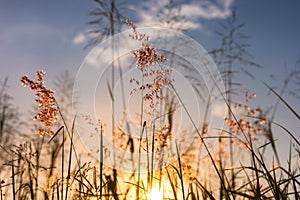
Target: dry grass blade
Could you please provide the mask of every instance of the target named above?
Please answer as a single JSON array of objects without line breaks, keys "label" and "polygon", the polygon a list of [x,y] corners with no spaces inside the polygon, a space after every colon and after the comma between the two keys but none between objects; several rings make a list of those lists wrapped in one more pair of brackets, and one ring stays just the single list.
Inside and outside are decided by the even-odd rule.
[{"label": "dry grass blade", "polygon": [[[226,176],[225,175],[225,180],[224,182],[224,178],[221,174],[211,153],[209,150],[208,146],[203,138],[203,137],[196,125],[189,112],[186,107],[183,103],[181,98],[174,87],[174,86],[171,85],[171,86],[173,90],[180,102],[183,107],[184,110],[188,116],[188,117],[196,131],[209,157],[218,176],[219,177],[221,182],[221,187],[227,192],[225,193],[228,199],[230,199],[229,192],[230,194],[231,189],[226,189],[226,186],[225,181],[229,186],[229,182]],[[214,83],[219,91],[221,91],[217,84],[217,83],[214,82]],[[224,96],[222,94],[222,96],[224,100],[226,104],[227,102]],[[211,79],[214,80],[214,78]],[[212,76],[211,73],[210,75]],[[231,111],[232,113],[232,110]],[[237,122],[237,119],[236,120]]]},{"label": "dry grass blade", "polygon": [[102,197],[103,181],[103,128],[101,123],[100,128],[101,128],[100,133],[100,189],[99,187],[100,193],[100,200]]},{"label": "dry grass blade", "polygon": [[[274,121],[269,121],[271,120],[267,121],[271,124],[273,124],[279,127],[285,131],[293,140],[295,142],[300,146],[300,141],[291,133],[293,132],[290,132],[287,128],[280,124]],[[246,116],[248,117],[258,119],[263,119],[258,117],[253,116]],[[265,143],[267,144],[263,145],[264,146],[270,143]],[[277,140],[273,140],[274,142]],[[272,142],[271,140],[270,142]]]},{"label": "dry grass blade", "polygon": [[185,198],[184,183],[182,170],[182,166],[181,162],[179,149],[178,146],[177,141],[175,141],[176,150],[177,154],[177,159],[179,167],[179,170],[176,170],[179,176],[181,184],[182,196],[183,198],[182,199],[184,200]]},{"label": "dry grass blade", "polygon": [[107,82],[107,87],[109,91],[110,96],[112,101],[114,102],[114,98],[112,89],[110,84],[108,80]]},{"label": "dry grass blade", "polygon": [[166,170],[168,177],[172,190],[174,196],[174,200],[179,200],[177,199],[176,188],[171,178],[167,167],[166,166]]},{"label": "dry grass blade", "polygon": [[65,127],[63,126],[61,126],[50,139],[48,142],[49,144],[55,137],[56,139],[56,137],[60,131]]},{"label": "dry grass blade", "polygon": [[69,182],[71,173],[72,157],[73,147],[73,143],[72,145],[74,134],[75,128],[76,114],[75,116],[72,123],[71,134],[71,141],[69,149],[69,159],[68,164],[67,181],[65,195],[65,200],[69,199],[68,198]]},{"label": "dry grass blade", "polygon": [[270,87],[267,83],[263,82],[266,87],[280,99],[287,107],[298,119],[299,121],[300,119],[300,117],[294,109],[283,99],[284,98],[280,96],[274,89]]},{"label": "dry grass blade", "polygon": [[198,187],[200,187],[201,191],[206,195],[212,200],[215,200],[214,196],[211,194],[212,193],[208,191],[205,186],[200,183],[202,182],[200,182],[195,178],[194,180],[197,184]]},{"label": "dry grass blade", "polygon": [[137,194],[136,198],[139,199],[139,195],[140,181],[140,166],[141,154],[142,144],[142,140],[144,132],[146,125],[146,121],[144,121],[140,135],[139,142],[138,160],[138,175],[137,188],[136,190]]}]

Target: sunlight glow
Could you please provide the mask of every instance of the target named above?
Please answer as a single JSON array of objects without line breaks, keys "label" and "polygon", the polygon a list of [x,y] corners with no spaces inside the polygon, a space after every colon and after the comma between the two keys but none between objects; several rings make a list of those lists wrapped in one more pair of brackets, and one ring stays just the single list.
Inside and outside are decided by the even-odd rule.
[{"label": "sunlight glow", "polygon": [[150,194],[149,195],[149,199],[152,200],[163,200],[163,195],[162,191],[157,188],[153,188]]}]

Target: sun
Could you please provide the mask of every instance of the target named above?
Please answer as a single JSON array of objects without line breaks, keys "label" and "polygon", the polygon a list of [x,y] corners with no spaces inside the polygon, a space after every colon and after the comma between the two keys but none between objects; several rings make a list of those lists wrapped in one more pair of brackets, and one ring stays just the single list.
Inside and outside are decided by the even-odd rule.
[{"label": "sun", "polygon": [[163,195],[162,191],[157,188],[153,188],[149,195],[149,199],[152,200],[163,200]]}]

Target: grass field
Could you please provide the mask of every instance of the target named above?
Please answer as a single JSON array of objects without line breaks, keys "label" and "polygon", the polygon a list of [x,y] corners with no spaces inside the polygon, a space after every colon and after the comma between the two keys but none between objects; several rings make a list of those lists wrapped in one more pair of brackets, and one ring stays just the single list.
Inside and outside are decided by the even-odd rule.
[{"label": "grass field", "polygon": [[[175,80],[171,80],[172,70],[163,67],[163,63],[169,59],[152,46],[148,35],[139,33],[133,24],[128,19],[127,23],[132,31],[128,40],[134,39],[141,44],[140,49],[131,52],[136,62],[136,68],[142,75],[142,80],[132,77],[130,84],[135,84],[140,96],[140,105],[135,105],[143,110],[138,116],[137,133],[130,132],[126,116],[121,123],[111,122],[111,130],[104,125],[111,119],[101,119],[96,124],[90,121],[88,116],[81,113],[69,114],[69,102],[61,101],[72,88],[64,94],[55,93],[44,85],[45,72],[38,70],[36,80],[24,76],[21,80],[22,84],[36,93],[34,121],[29,120],[25,122],[27,131],[20,130],[16,127],[9,129],[3,125],[8,122],[5,117],[13,122],[14,116],[1,115],[1,134],[0,199],[7,199],[148,199],[185,199],[189,200],[208,199],[300,199],[300,181],[299,166],[300,150],[299,133],[291,132],[279,122],[274,121],[274,116],[257,105],[256,94],[244,89],[237,102],[225,92],[218,97],[225,105],[224,127],[211,127],[215,118],[206,116],[199,124],[195,124],[181,97],[174,86]],[[80,117],[95,130],[90,139],[98,144],[96,157],[83,150],[78,141],[81,133],[77,131],[76,127]],[[185,135],[194,135],[193,140],[185,152],[180,151],[185,138],[175,138],[175,131],[179,122],[175,115],[178,108],[188,117],[184,123],[190,123],[191,127],[185,130]],[[263,82],[261,86],[267,88],[276,100],[273,109],[277,109],[278,104],[282,105],[292,116],[299,120],[300,116],[278,91]],[[278,130],[283,131],[291,144],[285,147],[289,152],[283,160],[278,153],[280,142],[275,138]],[[116,104],[112,90],[113,86],[108,83],[106,87],[111,99],[112,105]],[[5,134],[5,130],[17,131],[21,135],[15,138]],[[114,151],[115,147],[127,153],[126,159]],[[130,166],[131,171],[125,172],[118,167],[123,165]],[[105,145],[104,138],[111,140],[113,148]],[[106,161],[109,156],[113,157],[112,165],[108,165]],[[201,106],[211,110],[209,101]],[[151,79],[150,83],[143,83],[144,78]],[[110,115],[114,116],[116,111],[112,109]],[[213,129],[218,135],[210,134]],[[7,106],[2,99],[1,106]],[[2,91],[1,98],[5,96]],[[55,96],[60,94],[62,98]]]}]

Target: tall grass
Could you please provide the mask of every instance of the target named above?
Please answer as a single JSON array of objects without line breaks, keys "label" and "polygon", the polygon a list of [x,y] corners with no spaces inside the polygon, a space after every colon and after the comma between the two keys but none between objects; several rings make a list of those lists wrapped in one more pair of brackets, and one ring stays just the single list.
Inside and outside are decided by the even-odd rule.
[{"label": "tall grass", "polygon": [[[35,119],[42,122],[35,131],[42,135],[30,133],[31,139],[23,138],[24,142],[15,144],[8,148],[1,143],[1,148],[7,159],[1,159],[0,186],[0,199],[61,199],[125,199],[184,199],[188,200],[211,199],[300,199],[300,176],[299,171],[300,145],[297,135],[267,116],[261,108],[252,108],[248,100],[255,101],[255,95],[245,91],[245,102],[240,102],[235,105],[224,96],[221,97],[227,106],[230,114],[224,120],[228,127],[219,130],[220,136],[211,136],[207,127],[210,123],[206,115],[201,129],[195,123],[169,78],[170,72],[162,68],[152,77],[156,81],[149,89],[156,88],[153,94],[145,90],[142,97],[144,103],[152,112],[156,112],[155,117],[150,123],[141,115],[140,133],[138,138],[133,138],[130,133],[124,132],[129,137],[125,140],[119,141],[131,154],[132,173],[124,173],[116,168],[112,169],[105,164],[105,147],[103,141],[106,131],[101,121],[98,125],[97,133],[99,137],[99,158],[81,158],[87,154],[82,153],[76,145],[77,133],[75,128],[76,116],[70,124],[66,119],[72,119],[71,115],[66,117],[52,90],[45,88],[43,81],[44,72],[37,72],[38,80],[34,81],[27,77],[22,79],[23,84],[37,92],[38,97],[43,96],[39,108],[39,113]],[[172,135],[172,129],[176,124],[173,114],[177,106],[181,106],[188,116],[198,136],[189,149],[185,154],[181,154],[179,141],[175,141],[175,160],[164,167],[166,160],[166,148]],[[145,69],[165,61],[166,57],[160,54],[153,48],[145,35],[138,33],[131,22],[127,21],[136,39],[143,42],[141,49],[133,52],[138,64],[138,68],[144,75]],[[275,144],[276,138],[267,136],[274,135],[273,125],[279,126],[290,140],[288,160],[280,160]],[[276,90],[265,84],[280,102],[299,120],[299,114]],[[146,173],[142,173],[141,157],[142,153],[147,153],[146,166]],[[216,137],[218,141],[217,148],[210,148],[209,140]],[[169,93],[164,91],[162,85],[168,86],[173,90],[175,97],[171,97]],[[46,118],[42,115],[45,108],[50,109],[52,113]],[[156,85],[158,78],[163,74],[164,79],[161,85]],[[201,157],[199,152],[204,151],[207,156]],[[138,160],[132,159],[135,152],[138,156]],[[159,112],[155,109],[157,105],[161,106]],[[267,138],[265,144],[259,141]],[[149,98],[154,94],[159,98]],[[126,163],[121,158],[121,165]],[[174,103],[177,97],[179,104]],[[157,162],[159,167],[155,170]],[[207,111],[210,105],[206,105]]]}]

